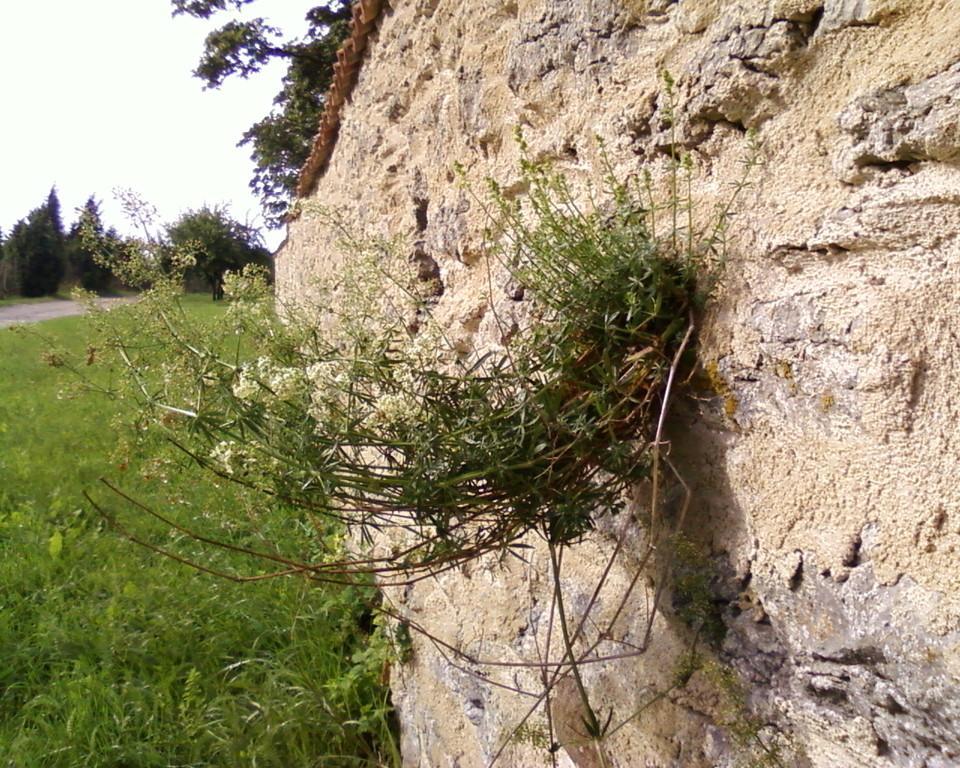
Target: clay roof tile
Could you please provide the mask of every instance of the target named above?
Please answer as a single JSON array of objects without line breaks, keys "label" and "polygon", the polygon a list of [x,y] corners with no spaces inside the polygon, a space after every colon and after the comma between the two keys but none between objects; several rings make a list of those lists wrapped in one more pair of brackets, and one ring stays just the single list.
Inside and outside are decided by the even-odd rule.
[{"label": "clay roof tile", "polygon": [[369,39],[376,26],[376,22],[384,6],[383,0],[356,0],[352,9],[351,32],[338,51],[334,71],[333,83],[325,99],[325,107],[313,144],[310,156],[301,171],[296,196],[303,198],[311,194],[324,170],[331,155],[339,132],[341,110],[352,92]]}]

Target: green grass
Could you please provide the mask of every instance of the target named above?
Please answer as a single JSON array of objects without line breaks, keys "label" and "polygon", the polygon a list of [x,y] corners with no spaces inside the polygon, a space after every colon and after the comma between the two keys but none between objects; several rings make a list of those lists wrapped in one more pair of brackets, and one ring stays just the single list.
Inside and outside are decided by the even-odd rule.
[{"label": "green grass", "polygon": [[[58,399],[69,382],[65,371],[42,363],[41,355],[50,345],[85,355],[84,320],[69,318],[36,325],[24,333],[0,329],[0,765],[6,768],[186,766],[366,766],[397,763],[382,672],[388,651],[382,638],[367,633],[372,590],[317,588],[291,578],[241,585],[198,573],[121,539],[83,499],[81,491],[90,488],[100,502],[136,523],[137,517],[97,481],[106,474],[135,497],[194,524],[213,523],[249,512],[242,494],[229,488],[200,483],[195,475],[172,460],[161,470],[109,458],[118,440],[113,418],[118,406],[105,398]],[[302,546],[295,526],[278,516],[257,521]],[[199,295],[186,304],[199,317],[220,311]],[[237,536],[259,536],[260,528],[247,528],[239,519]],[[170,531],[154,529],[154,540],[174,542]],[[225,563],[249,570],[250,563]]]}]

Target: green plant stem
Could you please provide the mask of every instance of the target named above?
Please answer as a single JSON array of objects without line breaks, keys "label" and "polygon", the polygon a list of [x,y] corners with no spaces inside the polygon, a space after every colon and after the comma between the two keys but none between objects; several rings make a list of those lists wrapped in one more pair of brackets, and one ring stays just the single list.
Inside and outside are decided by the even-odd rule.
[{"label": "green plant stem", "polygon": [[598,739],[600,726],[581,676],[569,629],[565,610],[560,577],[561,569],[561,556],[555,544],[548,540],[548,545],[550,556],[558,618],[564,644],[564,661],[569,660],[570,666],[581,701],[586,713],[584,718],[591,736]]}]

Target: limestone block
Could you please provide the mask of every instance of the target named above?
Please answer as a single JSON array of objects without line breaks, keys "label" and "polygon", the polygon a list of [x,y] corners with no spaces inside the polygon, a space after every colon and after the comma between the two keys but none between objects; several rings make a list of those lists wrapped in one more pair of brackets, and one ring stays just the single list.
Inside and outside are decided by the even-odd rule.
[{"label": "limestone block", "polygon": [[845,181],[856,183],[869,179],[873,172],[903,168],[917,162],[930,161],[953,163],[960,161],[960,64],[915,84],[882,89],[858,98],[842,111],[838,119],[841,130],[849,136],[850,143],[838,153],[835,164],[838,175]]}]

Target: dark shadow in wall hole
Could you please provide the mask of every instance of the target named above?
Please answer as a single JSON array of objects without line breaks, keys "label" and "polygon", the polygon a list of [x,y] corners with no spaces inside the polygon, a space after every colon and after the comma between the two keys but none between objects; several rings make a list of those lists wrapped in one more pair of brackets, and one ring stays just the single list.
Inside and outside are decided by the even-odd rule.
[{"label": "dark shadow in wall hole", "polygon": [[426,231],[428,224],[428,219],[429,199],[420,197],[414,197],[415,210],[414,210],[417,230],[420,234]]}]

